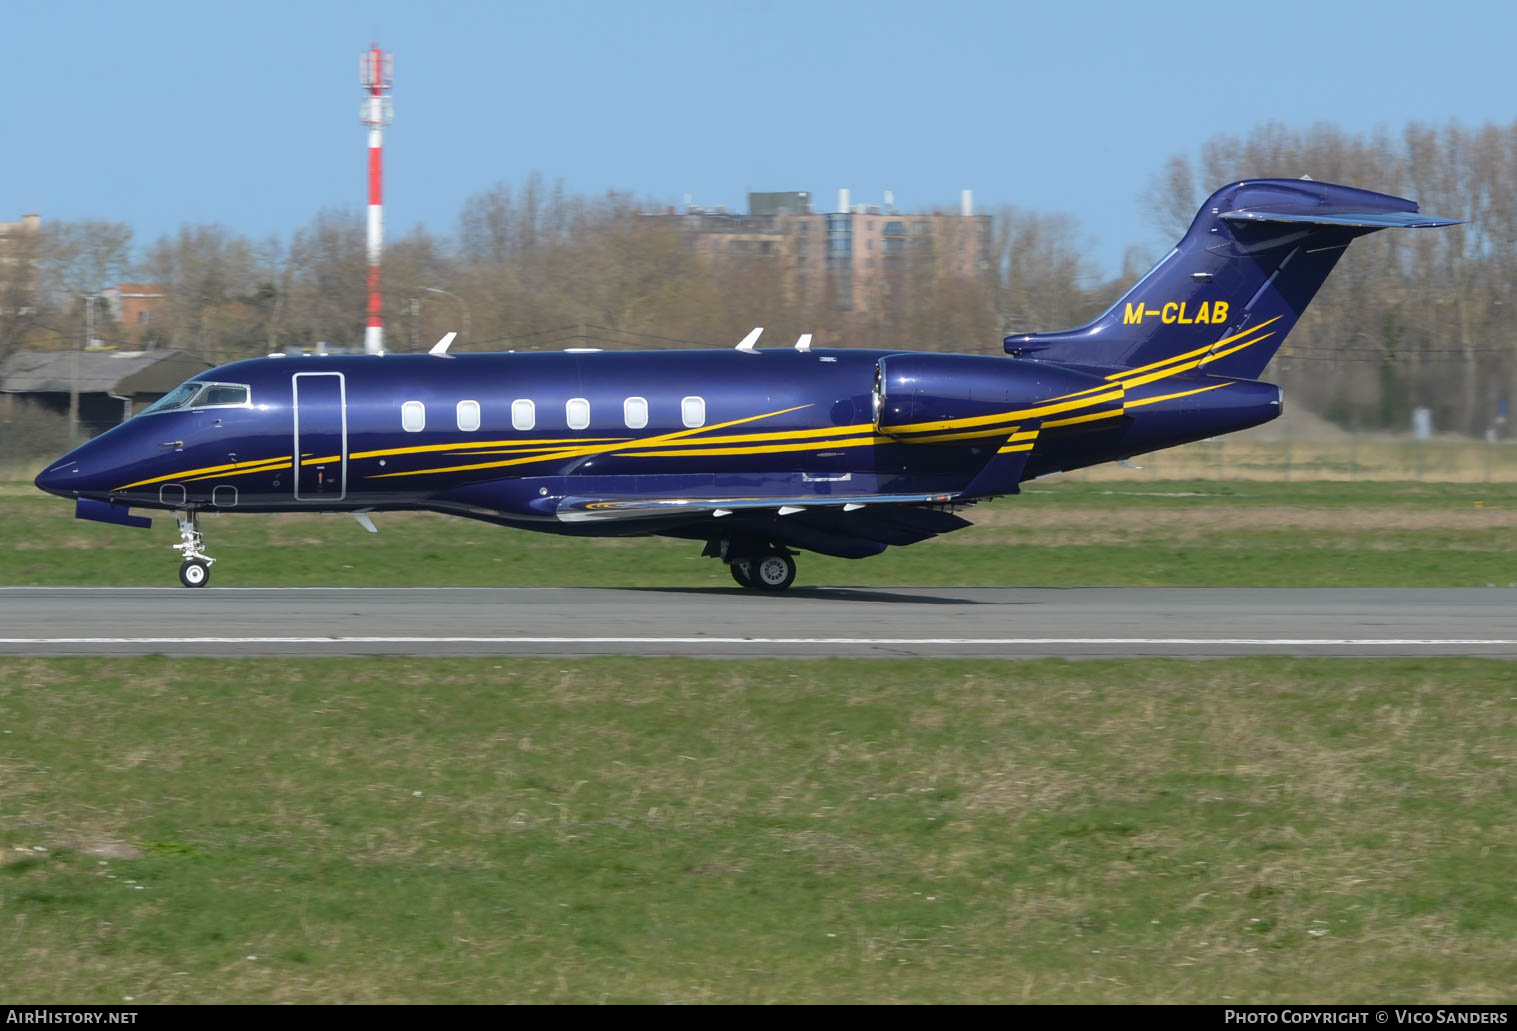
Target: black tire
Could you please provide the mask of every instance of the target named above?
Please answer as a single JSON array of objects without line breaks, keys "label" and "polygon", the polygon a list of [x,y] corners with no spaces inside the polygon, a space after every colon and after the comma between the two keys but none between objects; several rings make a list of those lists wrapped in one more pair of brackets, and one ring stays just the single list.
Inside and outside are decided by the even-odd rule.
[{"label": "black tire", "polygon": [[208,584],[210,577],[210,571],[209,564],[201,560],[193,559],[184,561],[179,568],[179,577],[183,586],[191,588],[203,588]]},{"label": "black tire", "polygon": [[740,586],[747,589],[751,589],[755,586],[751,571],[752,567],[752,560],[741,559],[732,561],[729,565],[729,570],[735,582]]},{"label": "black tire", "polygon": [[750,568],[754,587],[769,592],[781,592],[791,587],[796,575],[796,564],[791,556],[778,552],[771,552],[754,559]]}]

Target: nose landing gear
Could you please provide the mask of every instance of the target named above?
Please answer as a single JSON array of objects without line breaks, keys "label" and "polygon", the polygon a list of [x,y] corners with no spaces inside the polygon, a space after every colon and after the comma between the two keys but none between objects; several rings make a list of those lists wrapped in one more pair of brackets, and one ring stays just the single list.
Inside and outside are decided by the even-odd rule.
[{"label": "nose landing gear", "polygon": [[191,511],[187,513],[176,513],[182,542],[171,546],[176,550],[180,551],[183,559],[179,569],[179,579],[185,587],[204,587],[209,583],[210,567],[216,560],[204,553],[204,537],[199,528],[197,512]]}]

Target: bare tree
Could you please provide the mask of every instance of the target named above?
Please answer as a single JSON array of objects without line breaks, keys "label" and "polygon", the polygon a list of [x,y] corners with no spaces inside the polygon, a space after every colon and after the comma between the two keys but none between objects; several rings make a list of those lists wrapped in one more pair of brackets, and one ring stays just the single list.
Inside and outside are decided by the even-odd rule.
[{"label": "bare tree", "polygon": [[189,349],[213,361],[225,361],[258,350],[267,335],[267,324],[274,316],[278,297],[275,284],[280,247],[272,240],[258,247],[219,224],[184,226],[173,237],[162,236],[149,247],[138,273],[165,288],[168,311],[162,330],[171,346]]},{"label": "bare tree", "polygon": [[352,210],[324,209],[306,226],[293,235],[288,257],[291,273],[289,294],[287,343],[293,346],[307,346],[322,342],[337,348],[356,349],[362,345],[367,289],[367,263],[363,220]]},{"label": "bare tree", "polygon": [[44,294],[50,294],[55,305],[67,304],[64,299],[93,294],[120,281],[129,269],[133,229],[128,224],[101,219],[51,222],[43,227],[39,240],[39,258]]}]

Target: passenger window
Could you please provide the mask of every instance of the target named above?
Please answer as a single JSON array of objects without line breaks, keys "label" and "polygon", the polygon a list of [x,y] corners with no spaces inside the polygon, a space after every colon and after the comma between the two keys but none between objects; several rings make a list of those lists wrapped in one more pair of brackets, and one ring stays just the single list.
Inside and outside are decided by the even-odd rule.
[{"label": "passenger window", "polygon": [[585,429],[590,424],[590,406],[588,400],[583,398],[571,398],[566,405],[566,415],[568,427],[575,430]]},{"label": "passenger window", "polygon": [[511,410],[512,414],[512,428],[519,431],[531,431],[535,426],[535,406],[533,401],[529,399],[518,399],[513,401]]},{"label": "passenger window", "polygon": [[705,403],[703,397],[689,396],[682,399],[681,410],[683,425],[689,428],[696,428],[704,425],[706,420]]},{"label": "passenger window", "polygon": [[418,401],[407,401],[402,404],[402,427],[407,432],[421,432],[425,425],[425,407],[423,403]]},{"label": "passenger window", "polygon": [[626,427],[634,429],[640,429],[646,427],[648,420],[648,403],[646,399],[641,397],[629,397],[624,402],[624,416]]},{"label": "passenger window", "polygon": [[459,430],[469,432],[477,431],[481,423],[481,411],[479,402],[472,400],[464,400],[457,403],[457,425]]}]

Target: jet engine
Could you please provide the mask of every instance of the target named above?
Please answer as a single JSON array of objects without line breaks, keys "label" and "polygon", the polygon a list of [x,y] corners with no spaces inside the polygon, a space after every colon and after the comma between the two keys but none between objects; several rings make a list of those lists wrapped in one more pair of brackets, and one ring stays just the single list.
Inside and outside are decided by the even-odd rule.
[{"label": "jet engine", "polygon": [[994,357],[920,353],[890,355],[877,362],[873,399],[873,420],[876,431],[905,443],[961,445],[970,438],[1005,431],[1020,421],[1039,419],[1046,425],[1105,419],[1122,412],[1123,386],[1097,375],[1038,362]]}]

